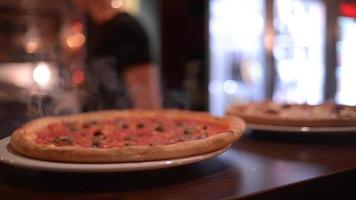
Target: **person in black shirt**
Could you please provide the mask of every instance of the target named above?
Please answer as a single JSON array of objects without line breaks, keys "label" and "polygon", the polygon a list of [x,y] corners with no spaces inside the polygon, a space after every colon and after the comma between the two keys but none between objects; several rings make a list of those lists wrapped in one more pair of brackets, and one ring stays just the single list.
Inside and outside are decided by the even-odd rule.
[{"label": "person in black shirt", "polygon": [[142,26],[130,15],[122,11],[112,7],[109,0],[73,0],[76,6],[88,15],[87,44],[87,57],[86,61],[88,74],[86,87],[91,97],[86,103],[85,110],[120,108],[135,108],[148,109],[160,108],[161,104],[160,98],[158,70],[152,63],[150,56],[149,45],[149,40]]}]

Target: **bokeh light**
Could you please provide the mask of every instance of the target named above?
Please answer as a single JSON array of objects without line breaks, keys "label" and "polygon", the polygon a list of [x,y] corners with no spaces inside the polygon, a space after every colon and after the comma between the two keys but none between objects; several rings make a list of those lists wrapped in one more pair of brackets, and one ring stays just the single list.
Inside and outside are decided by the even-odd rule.
[{"label": "bokeh light", "polygon": [[66,42],[66,44],[69,46],[67,47],[74,48],[79,48],[83,46],[86,40],[85,36],[81,33],[75,33],[67,37]]},{"label": "bokeh light", "polygon": [[39,63],[35,68],[33,72],[33,78],[39,85],[43,86],[47,86],[50,81],[51,77],[51,72],[48,65],[44,63]]},{"label": "bokeh light", "polygon": [[38,42],[32,41],[30,41],[25,44],[25,49],[26,53],[31,54],[35,53],[38,49],[39,46]]},{"label": "bokeh light", "polygon": [[223,87],[224,91],[228,94],[233,94],[237,92],[238,88],[238,83],[237,85],[236,81],[230,80],[226,80],[225,82],[224,80]]},{"label": "bokeh light", "polygon": [[123,5],[123,0],[112,0],[111,2],[111,6],[114,8],[118,9],[122,7]]},{"label": "bokeh light", "polygon": [[72,83],[77,85],[83,82],[85,77],[83,71],[81,70],[75,70],[72,75]]}]

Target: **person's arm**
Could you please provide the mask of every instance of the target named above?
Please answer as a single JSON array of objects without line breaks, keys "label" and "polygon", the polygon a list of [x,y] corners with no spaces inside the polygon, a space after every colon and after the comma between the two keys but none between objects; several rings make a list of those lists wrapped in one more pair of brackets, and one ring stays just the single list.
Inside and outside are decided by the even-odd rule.
[{"label": "person's arm", "polygon": [[129,94],[133,101],[133,105],[135,109],[157,109],[161,108],[161,101],[160,82],[158,69],[152,64],[142,64],[138,65],[132,66],[124,72],[124,80],[128,90]]}]

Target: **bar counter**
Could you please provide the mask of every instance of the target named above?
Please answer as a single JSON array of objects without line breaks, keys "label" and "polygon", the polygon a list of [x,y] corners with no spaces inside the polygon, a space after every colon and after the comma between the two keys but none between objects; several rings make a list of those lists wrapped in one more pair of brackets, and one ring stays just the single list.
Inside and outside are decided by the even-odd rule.
[{"label": "bar counter", "polygon": [[[17,168],[0,163],[0,199],[83,199],[87,200],[94,199],[184,199],[189,200],[206,199],[281,199],[334,198],[343,199],[350,198],[356,194],[352,191],[356,186],[356,133],[339,134],[333,133],[315,135],[311,134],[287,133],[278,133],[248,130],[240,140],[232,145],[227,151],[220,155],[205,161],[178,167],[156,170],[120,173],[63,173],[40,171]],[[1,125],[1,138],[8,136],[14,128],[14,123],[4,122]]]}]

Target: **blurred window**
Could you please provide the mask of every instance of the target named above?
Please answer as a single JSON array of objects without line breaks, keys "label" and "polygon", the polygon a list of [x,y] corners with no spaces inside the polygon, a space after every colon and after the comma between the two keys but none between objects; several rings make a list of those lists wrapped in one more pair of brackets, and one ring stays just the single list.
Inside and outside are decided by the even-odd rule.
[{"label": "blurred window", "polygon": [[338,87],[336,96],[336,100],[338,103],[352,105],[356,105],[356,95],[355,91],[356,81],[356,61],[355,57],[356,47],[356,18],[346,17],[338,17],[339,33],[339,40],[337,44],[338,62],[339,65],[336,72],[338,83]]},{"label": "blurred window", "polygon": [[210,81],[209,85],[210,103],[210,112],[220,115],[224,113],[225,106],[233,102],[240,102],[258,100],[263,99],[263,81],[262,72],[264,48],[263,38],[264,26],[264,0],[252,0],[248,1],[242,0],[210,0],[209,34],[210,44]]},{"label": "blurred window", "polygon": [[323,101],[324,71],[324,51],[326,10],[322,1],[316,0],[276,0],[274,10],[275,42],[273,52],[275,60],[277,75],[276,86],[274,96],[274,100],[282,102],[287,102],[317,104]]}]

